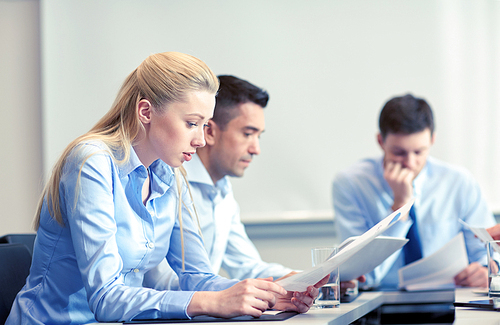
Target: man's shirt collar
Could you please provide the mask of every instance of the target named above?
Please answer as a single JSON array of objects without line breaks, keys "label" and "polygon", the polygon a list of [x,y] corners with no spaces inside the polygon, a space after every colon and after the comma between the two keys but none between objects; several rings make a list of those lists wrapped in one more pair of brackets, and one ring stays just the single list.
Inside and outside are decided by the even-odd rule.
[{"label": "man's shirt collar", "polygon": [[189,182],[203,184],[208,187],[213,188],[221,192],[222,197],[225,197],[231,190],[231,185],[228,179],[228,176],[226,176],[221,179],[214,184],[210,175],[197,154],[194,154],[191,161],[185,162],[183,166],[186,170]]}]

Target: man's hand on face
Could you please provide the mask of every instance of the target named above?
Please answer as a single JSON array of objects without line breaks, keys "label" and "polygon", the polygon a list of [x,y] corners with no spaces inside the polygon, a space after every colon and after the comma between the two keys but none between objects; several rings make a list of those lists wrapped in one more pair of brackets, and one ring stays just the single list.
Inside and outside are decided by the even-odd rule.
[{"label": "man's hand on face", "polygon": [[392,207],[393,211],[397,210],[409,201],[413,196],[413,187],[412,183],[415,176],[414,172],[408,168],[404,168],[401,163],[392,161],[384,161],[384,177],[393,191],[394,195],[394,202]]}]

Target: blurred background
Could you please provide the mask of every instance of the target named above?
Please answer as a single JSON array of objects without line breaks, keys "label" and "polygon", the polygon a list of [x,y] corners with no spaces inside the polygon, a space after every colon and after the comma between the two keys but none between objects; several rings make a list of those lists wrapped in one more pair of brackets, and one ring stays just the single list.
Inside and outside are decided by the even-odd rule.
[{"label": "blurred background", "polygon": [[[337,172],[360,159],[381,154],[376,141],[378,113],[390,97],[410,93],[428,100],[435,113],[437,138],[431,154],[448,162],[464,166],[475,175],[494,213],[500,213],[500,22],[500,0],[377,0],[373,1],[309,0],[214,0],[147,0],[86,0],[0,0],[0,87],[1,109],[0,234],[33,232],[31,224],[42,185],[59,155],[70,141],[88,130],[110,107],[124,78],[150,54],[167,51],[185,52],[204,60],[216,74],[232,74],[269,90],[270,101],[266,111],[266,131],[261,138],[262,154],[255,159],[242,179],[231,179],[248,231],[265,259],[279,261],[280,256],[295,250],[309,251],[311,246],[335,243],[330,183]],[[306,262],[280,261],[298,269]]]}]

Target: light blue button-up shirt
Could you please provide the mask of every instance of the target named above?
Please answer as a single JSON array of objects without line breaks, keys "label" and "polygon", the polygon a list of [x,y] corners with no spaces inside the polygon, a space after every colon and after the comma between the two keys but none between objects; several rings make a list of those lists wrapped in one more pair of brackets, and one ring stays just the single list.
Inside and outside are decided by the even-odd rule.
[{"label": "light blue button-up shirt", "polygon": [[[495,224],[494,217],[481,193],[479,186],[472,176],[466,169],[448,164],[432,157],[428,157],[427,163],[413,182],[415,201],[415,210],[423,257],[429,256],[438,250],[461,231],[463,231],[468,255],[469,263],[476,262],[486,266],[486,248],[468,229],[464,229],[457,219],[461,219],[475,227],[489,227]],[[333,201],[337,231],[343,240],[351,236],[361,235],[392,212],[393,192],[383,175],[383,158],[362,160],[337,175],[333,183]],[[367,275],[366,285],[393,288],[398,286],[398,269],[404,265],[404,257],[400,250],[392,255],[373,271]],[[405,238],[412,223],[409,217],[408,221],[399,221],[382,235]]]},{"label": "light blue button-up shirt", "polygon": [[[227,176],[222,178],[214,184],[208,172],[200,159],[197,155],[193,155],[193,159],[189,163],[184,163],[191,189],[195,206],[199,216],[204,242],[214,273],[218,273],[222,267],[229,277],[237,279],[253,278],[280,277],[293,271],[277,263],[269,263],[262,261],[259,253],[247,235],[243,223],[241,222],[239,206],[234,197],[231,184]],[[177,277],[165,262],[145,276],[145,285],[159,289],[166,288],[177,288]]]},{"label": "light blue button-up shirt", "polygon": [[[118,166],[99,141],[78,146],[67,159],[60,181],[61,210],[65,226],[61,227],[49,214],[46,203],[42,208],[40,224],[34,248],[32,266],[26,284],[16,298],[7,324],[79,324],[100,321],[122,321],[134,319],[161,318],[188,318],[186,311],[195,290],[221,290],[232,286],[235,282],[214,275],[196,227],[190,217],[184,217],[185,272],[182,272],[182,260],[179,225],[177,215],[177,196],[175,177],[172,168],[158,159],[150,166],[151,192],[145,206],[142,202],[142,187],[148,172],[132,149],[129,161]],[[179,274],[180,286],[184,291],[159,291],[142,287],[143,274],[166,258],[173,270]],[[190,209],[193,204],[184,191],[183,200]],[[78,181],[79,168],[84,160],[84,164]]]}]

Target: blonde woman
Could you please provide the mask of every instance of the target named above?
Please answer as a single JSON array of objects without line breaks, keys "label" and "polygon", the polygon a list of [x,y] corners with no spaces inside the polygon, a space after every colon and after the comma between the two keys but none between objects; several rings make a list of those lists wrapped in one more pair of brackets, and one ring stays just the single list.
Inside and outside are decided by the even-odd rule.
[{"label": "blonde woman", "polygon": [[[127,77],[110,111],[87,133],[70,143],[56,164],[40,200],[35,220],[37,231],[32,267],[25,286],[17,296],[6,324],[80,324],[98,321],[120,321],[157,318],[187,318],[202,314],[225,317],[244,315],[258,316],[269,307],[307,312],[318,290],[311,286],[306,293],[289,293],[268,279],[256,279],[239,282],[222,278],[213,274],[194,220],[190,215],[192,205],[184,182],[176,170],[205,144],[203,132],[204,125],[212,117],[218,85],[218,79],[201,60],[185,54],[168,52],[150,56]],[[182,291],[158,291],[142,287],[143,274],[166,258],[179,277]]]}]

